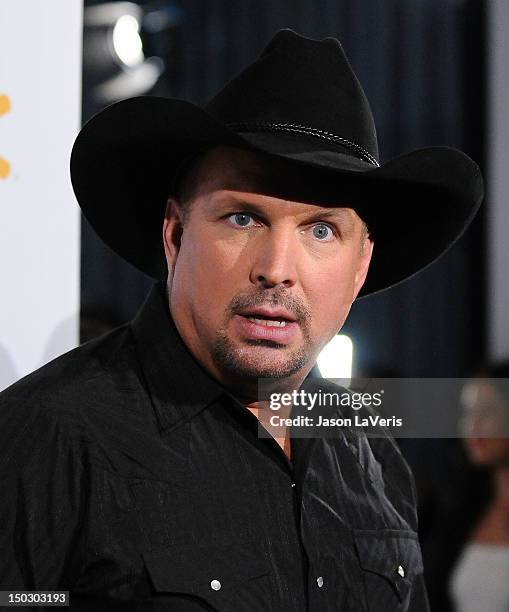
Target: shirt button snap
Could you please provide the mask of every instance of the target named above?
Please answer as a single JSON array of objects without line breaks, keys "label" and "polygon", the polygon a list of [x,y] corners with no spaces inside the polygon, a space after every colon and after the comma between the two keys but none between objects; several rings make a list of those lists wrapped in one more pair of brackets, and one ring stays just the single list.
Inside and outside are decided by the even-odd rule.
[{"label": "shirt button snap", "polygon": [[324,577],[320,576],[316,578],[317,585],[320,589],[322,587],[324,583],[323,578]]},{"label": "shirt button snap", "polygon": [[296,485],[296,483],[292,482],[291,485],[291,487],[295,487]]},{"label": "shirt button snap", "polygon": [[406,576],[405,575],[405,572],[403,567],[400,564],[397,569],[398,574],[402,577]]},{"label": "shirt button snap", "polygon": [[215,591],[217,591],[221,589],[221,584],[219,580],[215,579],[213,579],[210,583],[210,587]]}]

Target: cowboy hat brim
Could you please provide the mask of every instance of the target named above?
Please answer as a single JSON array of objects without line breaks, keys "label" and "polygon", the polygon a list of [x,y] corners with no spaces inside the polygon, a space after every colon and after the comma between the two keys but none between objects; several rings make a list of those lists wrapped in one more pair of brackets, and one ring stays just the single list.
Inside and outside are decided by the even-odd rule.
[{"label": "cowboy hat brim", "polygon": [[375,246],[367,279],[358,297],[363,297],[393,286],[410,277],[437,259],[460,237],[476,213],[483,199],[483,180],[478,166],[464,153],[448,147],[431,147],[404,154],[378,167],[336,147],[326,147],[321,139],[297,134],[280,134],[260,131],[238,132],[215,118],[205,110],[185,100],[146,96],[141,96],[112,104],[89,120],[76,138],[71,155],[71,179],[76,197],[88,222],[103,241],[123,258],[154,279],[165,275],[166,265],[162,241],[162,227],[167,200],[182,160],[215,145],[233,146],[291,161],[322,175],[320,181],[310,186],[309,194],[295,194],[299,201],[353,207],[370,227]]}]

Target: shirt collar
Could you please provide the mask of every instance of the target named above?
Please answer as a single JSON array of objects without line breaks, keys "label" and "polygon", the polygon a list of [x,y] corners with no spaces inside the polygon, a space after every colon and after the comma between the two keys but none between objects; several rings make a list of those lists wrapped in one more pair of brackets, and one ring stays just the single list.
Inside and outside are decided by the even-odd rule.
[{"label": "shirt collar", "polygon": [[203,409],[225,393],[225,388],[207,373],[191,354],[180,336],[170,313],[167,299],[165,282],[155,283],[145,301],[130,325],[134,336],[136,349],[146,383],[154,406],[161,431],[173,428],[192,418]]},{"label": "shirt collar", "polygon": [[[240,413],[247,412],[238,399],[207,372],[192,355],[182,339],[171,316],[168,304],[165,281],[155,283],[142,306],[130,324],[135,343],[136,351],[147,387],[152,400],[161,431],[169,431],[188,421],[219,398],[225,399]],[[325,382],[307,377],[300,388],[310,391],[315,390]],[[313,446],[313,439],[303,439],[298,441],[299,445]],[[244,415],[251,420],[253,428],[254,419],[249,415]],[[299,408],[293,412],[298,415]]]}]

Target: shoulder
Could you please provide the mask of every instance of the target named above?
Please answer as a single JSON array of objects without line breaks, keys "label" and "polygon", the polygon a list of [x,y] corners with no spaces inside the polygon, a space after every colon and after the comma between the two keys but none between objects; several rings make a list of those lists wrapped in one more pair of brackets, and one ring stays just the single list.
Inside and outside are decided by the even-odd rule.
[{"label": "shoulder", "polygon": [[[360,397],[365,394],[359,393],[325,378],[308,378],[303,385],[308,393],[313,392],[321,395],[324,400],[337,409],[341,416],[358,416],[358,420],[354,420],[354,427],[356,431],[365,435],[378,460],[385,464],[392,461],[396,458],[401,459],[401,465],[408,470],[408,465],[404,459],[394,438],[375,407],[376,402],[367,402],[366,398]],[[374,394],[370,394],[372,398]]]},{"label": "shoulder", "polygon": [[48,444],[63,436],[84,435],[86,431],[86,415],[88,407],[100,404],[116,390],[134,384],[131,379],[136,378],[134,350],[129,327],[127,323],[96,339],[90,341],[60,356],[21,379],[0,393],[0,463],[9,456],[9,450],[20,449],[20,445],[46,439]]},{"label": "shoulder", "polygon": [[106,374],[118,357],[122,356],[132,343],[130,338],[128,325],[123,325],[101,336],[79,346],[61,355],[25,376],[4,390],[0,394],[0,409],[14,401],[18,403],[37,395],[38,399],[65,397],[68,392],[74,393],[76,384],[86,384]]},{"label": "shoulder", "polygon": [[[313,378],[306,381],[305,386],[307,392],[313,392],[331,395],[327,396],[339,401],[338,409],[342,416],[350,417],[354,425],[344,427],[343,432],[350,449],[356,456],[359,462],[372,481],[378,480],[400,514],[412,529],[417,530],[417,498],[414,478],[408,463],[404,457],[388,427],[382,424],[376,417],[381,417],[374,406],[356,402],[357,397],[354,391],[326,379]],[[364,423],[367,418],[370,424],[355,424]]]}]

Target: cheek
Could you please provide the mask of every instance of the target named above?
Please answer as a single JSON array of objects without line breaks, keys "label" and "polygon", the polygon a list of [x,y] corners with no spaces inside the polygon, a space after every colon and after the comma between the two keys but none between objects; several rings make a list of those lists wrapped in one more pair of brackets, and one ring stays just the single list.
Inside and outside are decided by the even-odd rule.
[{"label": "cheek", "polygon": [[355,273],[353,269],[355,262],[350,258],[344,258],[341,267],[336,261],[324,262],[314,270],[312,274],[306,274],[302,284],[308,299],[314,325],[323,330],[324,335],[333,335],[343,324],[351,307],[354,287]]},{"label": "cheek", "polygon": [[491,441],[491,452],[494,458],[501,460],[509,460],[509,440],[506,438],[496,438]]},{"label": "cheek", "polygon": [[224,316],[225,308],[238,289],[242,272],[238,263],[238,257],[228,243],[211,240],[209,234],[205,240],[199,235],[189,233],[183,241],[178,255],[173,276],[172,299],[179,303],[184,307],[206,319],[212,319],[217,320]]}]

